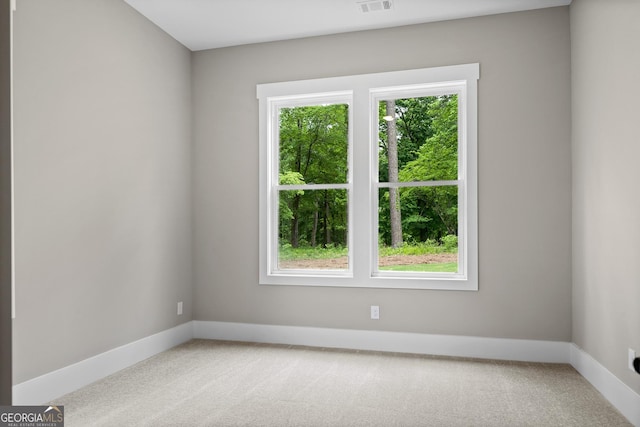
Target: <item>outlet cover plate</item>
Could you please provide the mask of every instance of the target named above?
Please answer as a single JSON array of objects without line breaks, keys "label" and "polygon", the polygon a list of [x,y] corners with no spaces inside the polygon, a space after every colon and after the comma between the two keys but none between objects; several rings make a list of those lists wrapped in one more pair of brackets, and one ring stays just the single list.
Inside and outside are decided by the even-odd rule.
[{"label": "outlet cover plate", "polygon": [[371,319],[374,320],[379,320],[380,316],[380,310],[379,306],[376,305],[372,305],[371,308]]}]

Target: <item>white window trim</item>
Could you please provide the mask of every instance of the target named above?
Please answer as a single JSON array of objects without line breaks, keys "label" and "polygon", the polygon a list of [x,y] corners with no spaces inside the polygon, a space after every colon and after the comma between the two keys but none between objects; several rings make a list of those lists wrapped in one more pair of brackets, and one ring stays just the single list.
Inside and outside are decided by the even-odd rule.
[{"label": "white window trim", "polygon": [[[259,134],[260,176],[259,199],[260,210],[259,227],[259,283],[265,285],[294,285],[409,289],[478,290],[477,157],[477,81],[479,77],[479,63],[422,69],[288,82],[261,84],[256,87],[259,103]],[[457,86],[464,92],[459,105],[458,115],[463,164],[459,171],[458,198],[464,208],[462,222],[459,217],[460,234],[464,236],[460,251],[463,251],[464,265],[461,274],[431,273],[428,278],[421,275],[400,275],[375,272],[377,262],[373,258],[371,249],[377,241],[377,231],[372,230],[378,212],[371,207],[377,205],[377,190],[377,152],[371,142],[372,135],[377,135],[377,124],[371,122],[372,101],[385,92],[393,90],[394,96],[399,88],[413,90],[426,86],[432,91]],[[270,271],[273,256],[272,241],[274,223],[269,203],[273,189],[273,159],[269,158],[272,133],[270,113],[278,102],[285,99],[289,102],[297,97],[304,103],[306,99],[328,93],[352,94],[350,105],[351,123],[350,130],[349,231],[349,270],[344,272],[302,271]]]}]

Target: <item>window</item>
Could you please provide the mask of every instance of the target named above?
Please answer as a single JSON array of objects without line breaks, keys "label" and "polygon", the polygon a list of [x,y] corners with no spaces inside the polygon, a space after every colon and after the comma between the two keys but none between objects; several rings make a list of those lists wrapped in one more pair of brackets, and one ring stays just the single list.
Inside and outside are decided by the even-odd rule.
[{"label": "window", "polygon": [[477,290],[477,95],[478,63],[457,66],[258,85],[260,120],[260,284]]},{"label": "window", "polygon": [[270,221],[274,236],[269,243],[270,270],[281,274],[304,274],[311,272],[317,275],[330,275],[349,274],[349,202],[351,190],[350,155],[350,113],[351,93],[339,94],[327,94],[291,99],[274,100],[271,104],[273,119],[270,144],[273,165],[270,169],[271,195]]}]

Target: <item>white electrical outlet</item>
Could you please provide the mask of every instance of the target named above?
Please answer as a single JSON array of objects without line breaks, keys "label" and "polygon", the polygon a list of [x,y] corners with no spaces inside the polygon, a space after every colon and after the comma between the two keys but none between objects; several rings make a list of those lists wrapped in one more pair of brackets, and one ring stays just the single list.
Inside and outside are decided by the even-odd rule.
[{"label": "white electrical outlet", "polygon": [[177,315],[182,315],[183,313],[183,302],[178,302],[177,305]]},{"label": "white electrical outlet", "polygon": [[380,307],[375,305],[372,305],[371,308],[371,319],[375,320],[379,320],[380,318]]},{"label": "white electrical outlet", "polygon": [[636,354],[634,350],[632,349],[628,349],[628,368],[633,371],[635,372],[635,370],[633,364],[635,357],[636,359]]}]

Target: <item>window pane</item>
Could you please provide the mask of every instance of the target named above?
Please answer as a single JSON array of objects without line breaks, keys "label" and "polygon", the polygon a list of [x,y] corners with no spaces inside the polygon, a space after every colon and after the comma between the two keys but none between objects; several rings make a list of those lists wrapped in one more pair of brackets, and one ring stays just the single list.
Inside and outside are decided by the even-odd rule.
[{"label": "window pane", "polygon": [[279,232],[278,269],[283,270],[289,269],[320,270],[348,270],[348,232],[347,227],[348,221],[347,190],[300,190],[296,191],[279,191]]},{"label": "window pane", "polygon": [[348,178],[348,129],[349,123],[348,104],[334,104],[332,105],[306,106],[283,108],[279,109],[279,180],[281,185],[292,184],[323,184],[346,183]]},{"label": "window pane", "polygon": [[458,272],[458,186],[438,186],[436,187],[408,187],[397,189],[384,188],[379,190],[379,249],[378,266],[379,270],[422,272]]},{"label": "window pane", "polygon": [[401,182],[443,180],[456,180],[458,173],[458,96],[453,94],[448,95],[386,100],[379,102],[379,135],[378,139],[379,155],[379,182]]}]

